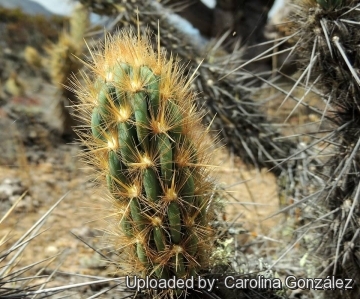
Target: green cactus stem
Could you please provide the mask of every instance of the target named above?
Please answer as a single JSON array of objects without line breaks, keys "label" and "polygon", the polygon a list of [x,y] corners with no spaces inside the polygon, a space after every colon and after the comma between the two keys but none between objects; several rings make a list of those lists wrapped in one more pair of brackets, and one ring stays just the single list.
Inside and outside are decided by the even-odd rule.
[{"label": "green cactus stem", "polygon": [[[208,266],[205,262],[210,254],[213,233],[209,226],[212,215],[212,196],[215,186],[209,175],[211,168],[209,164],[209,150],[214,144],[206,129],[201,123],[202,116],[196,109],[194,96],[176,61],[172,59],[167,62],[165,52],[156,53],[152,48],[148,36],[137,36],[130,31],[123,31],[108,39],[101,54],[93,61],[94,79],[88,79],[83,86],[75,88],[82,103],[81,109],[88,115],[91,129],[89,162],[105,160],[100,166],[115,205],[120,207],[116,214],[118,224],[112,231],[120,230],[122,244],[126,244],[139,273],[145,276],[153,276],[157,278],[169,278],[173,276],[184,278],[195,275]],[[165,294],[180,295],[182,290],[173,290]]]}]

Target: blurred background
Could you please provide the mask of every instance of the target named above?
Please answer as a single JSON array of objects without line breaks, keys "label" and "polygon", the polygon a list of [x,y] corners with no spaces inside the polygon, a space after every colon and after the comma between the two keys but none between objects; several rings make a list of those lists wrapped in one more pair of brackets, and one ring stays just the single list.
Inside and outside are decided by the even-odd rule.
[{"label": "blurred background", "polygon": [[[56,14],[66,15],[70,14],[74,5],[75,5],[73,1],[65,0],[66,1],[56,0],[14,0],[10,1],[4,0],[0,0],[1,5],[9,8],[14,7],[20,6],[26,11],[30,12],[31,9],[35,13],[47,13],[40,7],[35,5],[30,2],[38,3],[40,4],[49,11]],[[283,4],[285,0],[276,0],[271,11],[269,15],[271,17]],[[215,5],[215,0],[202,0],[206,5],[213,8]]]}]

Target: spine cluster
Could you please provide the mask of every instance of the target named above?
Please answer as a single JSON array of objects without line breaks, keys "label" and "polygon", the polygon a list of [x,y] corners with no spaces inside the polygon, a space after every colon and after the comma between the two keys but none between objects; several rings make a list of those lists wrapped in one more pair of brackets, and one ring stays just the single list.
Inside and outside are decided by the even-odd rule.
[{"label": "spine cluster", "polygon": [[137,274],[159,278],[169,278],[173,276],[184,278],[195,275],[207,266],[211,245],[212,231],[209,225],[212,215],[212,196],[215,185],[209,174],[209,150],[214,142],[208,135],[208,130],[201,123],[202,115],[197,112],[194,95],[189,89],[191,81],[182,75],[182,69],[173,57],[167,60],[164,52],[156,52],[152,49],[148,35],[138,36],[130,31],[122,31],[112,37],[108,36],[104,47],[97,53],[92,55],[94,59],[90,66],[93,72],[93,78],[84,75],[85,83],[75,86],[76,92],[81,102],[80,109],[91,129],[91,134],[79,133],[90,149],[87,156],[88,162],[97,166],[110,192],[116,211],[117,226],[110,229],[119,237],[114,246],[127,247],[131,259],[135,261]]}]

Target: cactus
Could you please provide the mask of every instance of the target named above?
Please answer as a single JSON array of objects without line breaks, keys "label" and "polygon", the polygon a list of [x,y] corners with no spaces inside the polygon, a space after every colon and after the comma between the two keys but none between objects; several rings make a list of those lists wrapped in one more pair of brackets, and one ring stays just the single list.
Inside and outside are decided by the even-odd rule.
[{"label": "cactus", "polygon": [[316,0],[320,7],[326,10],[334,9],[342,5],[343,0]]},{"label": "cactus", "polygon": [[[297,148],[297,144],[288,139],[281,138],[281,134],[275,127],[270,125],[267,116],[260,112],[259,104],[252,100],[249,88],[243,86],[244,80],[248,79],[248,73],[243,78],[237,74],[227,76],[231,68],[238,64],[241,58],[238,52],[228,55],[215,63],[206,57],[208,53],[199,43],[194,42],[192,38],[180,30],[164,16],[164,8],[155,1],[147,0],[139,2],[116,0],[103,1],[89,0],[79,0],[82,4],[87,6],[96,13],[104,15],[114,15],[121,12],[122,17],[116,26],[127,25],[137,27],[136,20],[133,16],[133,11],[139,10],[142,17],[141,28],[148,26],[152,31],[156,31],[158,26],[157,19],[161,19],[162,29],[159,33],[161,46],[174,53],[184,61],[190,61],[185,67],[185,72],[190,74],[196,69],[196,75],[192,87],[201,94],[200,105],[206,112],[204,119],[207,123],[211,123],[212,129],[221,136],[221,140],[231,152],[240,157],[247,165],[253,165],[258,168],[266,167],[271,169],[278,176],[282,171],[286,171],[286,167],[278,167],[279,163],[288,157],[293,150]],[[199,62],[205,58],[204,62],[198,68]]]},{"label": "cactus", "polygon": [[75,43],[70,35],[65,32],[62,32],[59,37],[59,41],[46,49],[49,56],[48,66],[48,70],[52,81],[55,86],[61,90],[63,89],[63,85],[66,84],[68,78],[72,73],[77,71],[81,65],[81,64],[75,56],[81,56],[82,49],[79,45]]},{"label": "cactus", "polygon": [[316,1],[298,1],[296,10],[292,16],[293,24],[293,32],[297,33],[298,39],[295,50],[299,57],[306,76],[305,86],[309,88],[312,80],[321,92],[321,96],[326,105],[322,118],[329,123],[326,134],[322,131],[321,139],[326,146],[325,157],[321,157],[323,166],[315,168],[314,175],[322,179],[322,186],[312,194],[308,206],[316,209],[314,220],[315,244],[317,256],[321,257],[321,274],[325,276],[332,275],[342,278],[350,278],[354,280],[353,290],[346,292],[339,290],[326,294],[327,298],[359,298],[360,290],[360,263],[359,254],[360,242],[359,233],[360,229],[359,220],[360,216],[358,199],[360,190],[359,169],[360,160],[359,149],[360,140],[359,130],[360,108],[359,110],[360,82],[358,73],[359,63],[358,45],[360,41],[359,28],[360,14],[358,8],[358,1],[321,0]]},{"label": "cactus", "polygon": [[81,65],[82,65],[77,57],[78,57],[83,53],[84,43],[83,39],[89,22],[89,12],[84,6],[77,4],[70,19],[70,25],[69,32],[65,31],[61,32],[57,43],[51,45],[46,48],[49,57],[48,60],[48,70],[53,84],[55,85],[67,95],[69,95],[68,91],[64,87],[67,83],[68,77],[73,73],[77,72]]},{"label": "cactus", "polygon": [[100,168],[115,207],[118,226],[111,228],[112,232],[121,229],[122,237],[115,241],[120,244],[127,244],[131,260],[135,260],[136,268],[135,273],[158,278],[188,278],[207,267],[213,233],[209,225],[212,215],[212,196],[215,186],[210,176],[209,151],[214,141],[208,135],[208,130],[201,123],[202,116],[196,108],[194,95],[189,88],[191,81],[182,75],[183,70],[174,58],[166,59],[166,54],[158,49],[157,53],[152,49],[148,35],[136,35],[131,31],[123,30],[114,36],[108,36],[101,55],[93,55],[94,61],[90,67],[93,71],[94,79],[84,76],[85,84],[75,86],[77,95],[82,104],[79,109],[84,111],[91,129],[91,133],[86,142],[90,147],[89,162]]},{"label": "cactus", "polygon": [[85,45],[84,40],[84,36],[89,23],[89,12],[85,7],[80,4],[77,4],[70,19],[70,25],[69,32],[65,31],[60,33],[57,43],[52,44],[45,49],[48,55],[46,63],[48,72],[52,82],[58,89],[61,97],[56,107],[56,111],[59,115],[62,122],[61,130],[63,135],[69,137],[74,135],[73,133],[72,126],[78,125],[71,116],[71,110],[69,110],[69,104],[76,104],[76,100],[71,92],[67,89],[65,87],[71,74],[78,72],[82,65],[78,58],[83,54]]},{"label": "cactus", "polygon": [[90,24],[89,16],[89,12],[87,8],[79,3],[77,3],[74,8],[72,15],[69,21],[70,24],[69,29],[69,33],[71,37],[74,42],[79,47],[79,51],[81,54],[83,46],[84,42],[84,35],[86,31],[87,31]]}]

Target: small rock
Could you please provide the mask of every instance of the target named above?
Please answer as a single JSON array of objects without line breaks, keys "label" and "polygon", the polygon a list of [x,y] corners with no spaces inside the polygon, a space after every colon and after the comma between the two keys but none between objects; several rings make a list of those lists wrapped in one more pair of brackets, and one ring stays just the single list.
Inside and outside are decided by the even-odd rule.
[{"label": "small rock", "polygon": [[8,199],[8,195],[4,192],[3,193],[0,189],[0,202],[5,201],[9,200]]},{"label": "small rock", "polygon": [[12,195],[12,190],[11,186],[7,185],[3,184],[5,185],[0,185],[0,194],[2,195],[1,197],[5,198],[5,200],[10,196]]},{"label": "small rock", "polygon": [[17,197],[23,194],[26,190],[26,189],[22,184],[22,182],[18,179],[16,178],[12,179],[8,178],[3,180],[3,181],[0,185],[0,200],[2,201],[9,200],[11,196],[12,197]]},{"label": "small rock", "polygon": [[58,250],[58,248],[56,246],[50,245],[45,248],[45,252],[49,255],[53,255],[57,254]]},{"label": "small rock", "polygon": [[31,132],[30,130],[28,137],[29,135],[29,138],[35,139],[37,136],[37,132],[33,130]]}]

